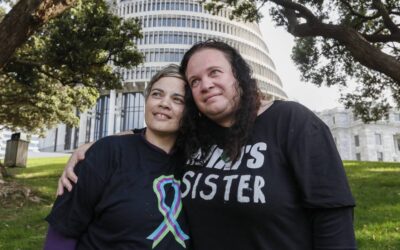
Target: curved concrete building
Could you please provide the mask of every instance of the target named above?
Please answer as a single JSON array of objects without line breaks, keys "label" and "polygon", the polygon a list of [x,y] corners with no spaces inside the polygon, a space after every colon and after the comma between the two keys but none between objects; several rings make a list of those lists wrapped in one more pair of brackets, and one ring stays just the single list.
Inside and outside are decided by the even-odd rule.
[{"label": "curved concrete building", "polygon": [[258,24],[241,22],[229,19],[229,9],[223,9],[218,15],[214,15],[204,10],[203,6],[197,0],[113,0],[112,11],[125,18],[136,18],[141,21],[143,38],[136,41],[137,47],[145,55],[144,63],[133,69],[116,69],[122,74],[124,81],[124,90],[103,92],[94,110],[81,114],[80,129],[59,127],[58,135],[51,136],[56,140],[54,144],[57,151],[64,150],[70,150],[83,143],[98,139],[104,136],[129,129],[143,127],[144,123],[143,113],[144,109],[144,98],[142,92],[152,75],[167,64],[174,63],[179,64],[186,50],[195,43],[209,39],[216,39],[221,40],[237,48],[253,69],[253,76],[257,79],[260,89],[270,99],[288,99],[281,82],[260,31]]}]

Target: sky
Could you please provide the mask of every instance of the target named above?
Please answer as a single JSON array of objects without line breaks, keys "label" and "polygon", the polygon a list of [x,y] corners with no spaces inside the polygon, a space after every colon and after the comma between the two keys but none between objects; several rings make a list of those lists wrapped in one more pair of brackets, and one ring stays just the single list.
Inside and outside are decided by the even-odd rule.
[{"label": "sky", "polygon": [[270,55],[275,64],[277,72],[283,83],[283,88],[291,100],[297,101],[314,111],[320,111],[337,107],[342,106],[338,101],[340,97],[338,88],[334,87],[318,87],[312,83],[302,82],[300,79],[300,72],[296,67],[290,56],[294,42],[293,36],[286,31],[283,27],[275,27],[264,7],[262,12],[264,16],[259,25],[265,41],[269,50]]}]

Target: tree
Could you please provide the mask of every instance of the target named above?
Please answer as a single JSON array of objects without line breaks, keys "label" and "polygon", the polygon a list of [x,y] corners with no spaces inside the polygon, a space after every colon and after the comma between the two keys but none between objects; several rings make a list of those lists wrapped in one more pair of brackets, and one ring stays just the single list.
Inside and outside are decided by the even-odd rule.
[{"label": "tree", "polygon": [[[20,0],[4,18],[0,26],[0,69],[6,64],[9,59],[14,53],[17,48],[27,41],[28,38],[41,26],[47,22],[52,18],[57,16],[73,5],[77,0],[49,0],[45,1],[39,0]],[[11,3],[11,0],[0,0],[0,3],[4,2]]]},{"label": "tree", "polygon": [[365,122],[381,119],[388,111],[390,107],[389,102],[385,96],[390,91],[396,104],[400,107],[400,1],[396,0],[331,0],[327,1],[319,0],[247,0],[243,1],[231,0],[222,1],[210,0],[207,5],[207,9],[217,12],[226,4],[233,7],[231,18],[239,18],[249,21],[257,21],[261,19],[260,8],[266,5],[276,25],[285,27],[295,37],[295,45],[292,52],[292,58],[302,74],[302,79],[318,85],[339,85],[344,89],[351,78],[358,83],[356,91],[343,95],[341,100],[347,108],[351,107]]},{"label": "tree", "polygon": [[[40,133],[61,122],[71,125],[78,125],[77,111],[82,111],[93,106],[101,90],[120,88],[122,83],[120,75],[115,71],[113,67],[123,67],[130,68],[142,62],[142,55],[137,51],[133,41],[141,36],[139,23],[135,20],[125,20],[112,14],[104,1],[96,0],[77,0],[75,6],[55,18],[48,21],[40,27],[36,27],[36,32],[28,38],[26,42],[15,51],[0,71],[0,122],[3,127],[34,133]],[[7,15],[0,25],[0,38],[2,35],[1,31],[11,27],[4,27]],[[10,12],[20,3],[27,0],[21,0]]]}]

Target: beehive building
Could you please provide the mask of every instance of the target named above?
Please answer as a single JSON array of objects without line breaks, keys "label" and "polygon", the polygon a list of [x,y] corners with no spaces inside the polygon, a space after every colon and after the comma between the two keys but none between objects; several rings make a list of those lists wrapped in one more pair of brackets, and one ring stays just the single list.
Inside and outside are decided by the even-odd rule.
[{"label": "beehive building", "polygon": [[260,88],[264,94],[273,99],[288,99],[283,89],[282,83],[275,69],[275,65],[269,55],[269,51],[260,31],[258,24],[241,22],[229,19],[230,9],[222,9],[218,15],[213,15],[205,10],[197,0],[117,0],[112,5],[112,11],[125,18],[136,18],[141,21],[143,38],[136,41],[138,49],[142,52],[145,58],[144,63],[133,69],[116,69],[122,74],[124,81],[124,89],[104,92],[97,102],[96,107],[86,113],[80,115],[80,128],[73,128],[63,125],[49,131],[46,138],[40,142],[40,149],[48,151],[69,151],[86,142],[96,140],[104,136],[127,130],[144,126],[144,101],[143,90],[153,74],[167,64],[174,63],[179,63],[186,50],[191,47],[194,43],[208,39],[216,39],[224,41],[238,49],[252,67],[254,76],[257,80]]}]

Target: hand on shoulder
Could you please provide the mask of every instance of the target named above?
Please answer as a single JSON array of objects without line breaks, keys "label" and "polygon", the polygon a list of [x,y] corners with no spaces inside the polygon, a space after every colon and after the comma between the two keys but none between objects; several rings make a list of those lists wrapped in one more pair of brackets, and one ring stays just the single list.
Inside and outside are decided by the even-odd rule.
[{"label": "hand on shoulder", "polygon": [[[71,191],[73,187],[73,183],[76,183],[78,180],[78,178],[74,172],[74,169],[77,164],[81,161],[85,159],[85,154],[90,147],[94,144],[94,142],[90,142],[80,146],[73,152],[66,165],[63,171],[61,176],[58,181],[58,185],[56,195],[59,196],[63,194],[64,192],[64,188],[65,188],[69,191]],[[124,135],[133,134],[133,131],[129,130],[131,131],[125,131],[117,133],[116,135]]]}]

